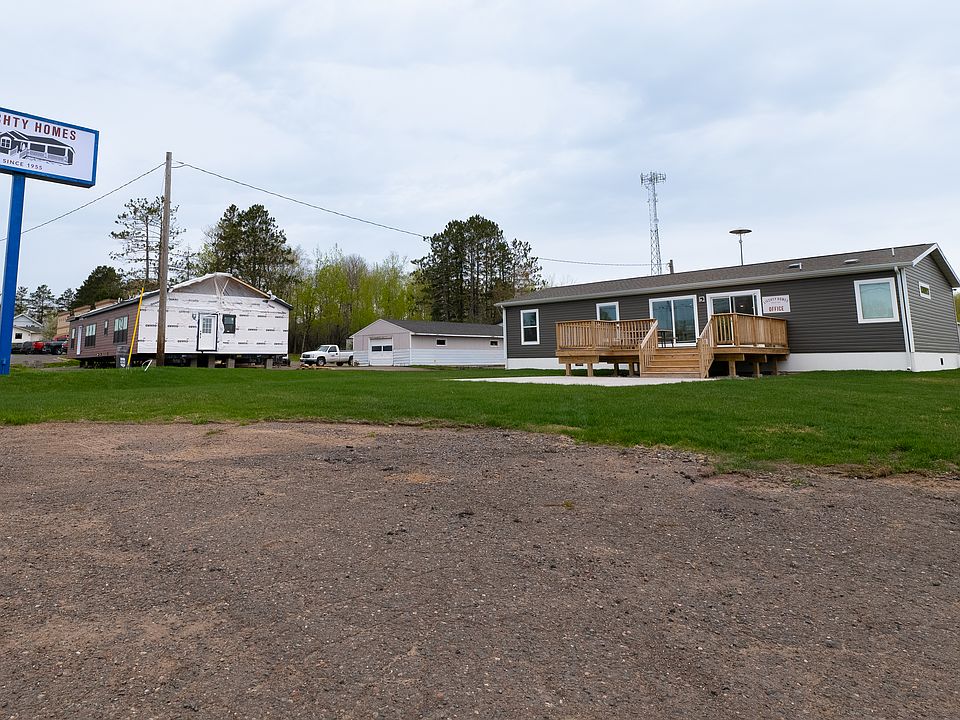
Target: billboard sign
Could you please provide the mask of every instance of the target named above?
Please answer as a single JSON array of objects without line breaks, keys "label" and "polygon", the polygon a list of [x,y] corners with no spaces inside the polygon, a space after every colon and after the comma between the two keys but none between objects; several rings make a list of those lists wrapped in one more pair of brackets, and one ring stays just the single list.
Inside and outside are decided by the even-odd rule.
[{"label": "billboard sign", "polygon": [[23,175],[44,180],[86,187],[95,185],[99,132],[67,123],[0,108],[0,172]]}]

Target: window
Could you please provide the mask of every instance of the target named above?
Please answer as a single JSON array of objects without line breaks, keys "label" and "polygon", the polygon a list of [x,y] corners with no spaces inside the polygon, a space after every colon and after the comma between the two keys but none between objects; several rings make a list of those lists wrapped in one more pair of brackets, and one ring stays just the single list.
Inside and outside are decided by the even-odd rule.
[{"label": "window", "polygon": [[921,282],[919,282],[919,294],[921,298],[927,299],[931,299],[931,289],[929,284]]},{"label": "window", "polygon": [[96,342],[96,323],[92,323],[85,326],[85,332],[84,347],[94,347]]},{"label": "window", "polygon": [[490,346],[495,347],[499,346],[499,341],[497,340],[491,340],[490,342]]},{"label": "window", "polygon": [[760,291],[749,291],[737,293],[708,294],[706,297],[708,305],[708,315],[731,313],[754,315],[760,315]]},{"label": "window", "polygon": [[446,339],[444,338],[440,338],[436,339],[436,345],[439,346],[445,346],[446,344]]},{"label": "window", "polygon": [[0,138],[0,148],[7,149],[11,148],[11,139],[8,137]]},{"label": "window", "polygon": [[14,336],[14,339],[18,340],[22,340],[22,332],[16,332]]},{"label": "window", "polygon": [[124,316],[114,319],[114,332],[113,343],[125,343],[127,340],[128,316]]},{"label": "window", "polygon": [[858,319],[858,323],[899,322],[899,316],[897,304],[895,298],[894,279],[885,279],[861,280],[854,281]]},{"label": "window", "polygon": [[103,331],[104,336],[108,335],[109,329],[109,320],[104,320],[104,324]]},{"label": "window", "polygon": [[76,346],[77,329],[72,327],[70,337],[70,348],[75,350]]},{"label": "window", "polygon": [[235,334],[236,330],[236,316],[232,314],[225,314],[222,316],[223,328],[223,332],[226,334]]},{"label": "window", "polygon": [[612,321],[619,321],[619,302],[610,302],[608,303],[599,303],[596,305],[597,319],[599,320]]},{"label": "window", "polygon": [[521,310],[521,343],[525,345],[535,344],[539,344],[539,312],[536,308],[532,310]]},{"label": "window", "polygon": [[212,316],[203,316],[201,323],[201,334],[211,334],[213,331],[213,320]]}]

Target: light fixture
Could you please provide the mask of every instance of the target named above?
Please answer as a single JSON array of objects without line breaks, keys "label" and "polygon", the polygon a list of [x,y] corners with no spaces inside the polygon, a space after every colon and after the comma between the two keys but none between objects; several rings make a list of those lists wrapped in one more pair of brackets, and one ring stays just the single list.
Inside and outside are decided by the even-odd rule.
[{"label": "light fixture", "polygon": [[752,230],[745,228],[737,228],[729,231],[730,234],[733,234],[738,236],[740,247],[740,252],[741,266],[744,265],[743,250],[743,241],[742,239],[744,234],[752,233]]}]

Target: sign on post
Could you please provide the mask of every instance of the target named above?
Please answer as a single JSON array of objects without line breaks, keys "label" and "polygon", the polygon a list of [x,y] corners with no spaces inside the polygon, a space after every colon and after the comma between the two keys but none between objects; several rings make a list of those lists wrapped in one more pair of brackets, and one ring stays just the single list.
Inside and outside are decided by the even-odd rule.
[{"label": "sign on post", "polygon": [[0,108],[0,172],[20,174],[44,180],[87,187],[95,185],[97,155],[99,135],[97,131],[58,121]]},{"label": "sign on post", "polygon": [[95,184],[99,136],[98,131],[51,119],[0,108],[0,172],[13,175],[12,182],[2,289],[0,297],[0,376],[9,375],[21,231],[26,177],[84,187],[91,187]]}]

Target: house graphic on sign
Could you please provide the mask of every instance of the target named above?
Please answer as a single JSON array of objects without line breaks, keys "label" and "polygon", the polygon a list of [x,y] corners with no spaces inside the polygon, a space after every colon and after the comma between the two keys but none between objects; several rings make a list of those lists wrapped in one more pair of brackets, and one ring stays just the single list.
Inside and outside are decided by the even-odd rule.
[{"label": "house graphic on sign", "polygon": [[72,165],[74,158],[74,152],[73,147],[60,141],[40,136],[31,136],[18,131],[5,131],[0,134],[0,153],[7,155],[12,155],[22,159],[34,159],[66,165]]}]

